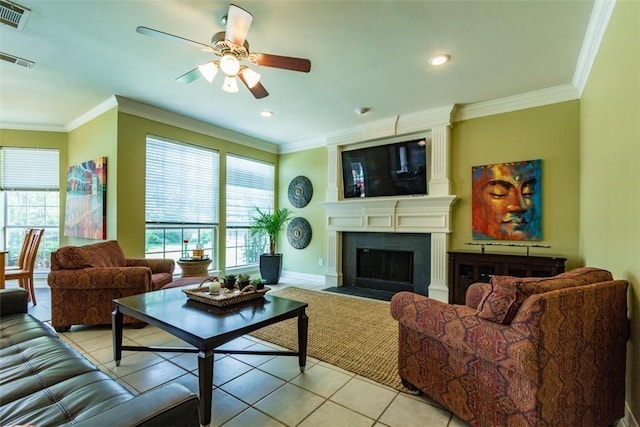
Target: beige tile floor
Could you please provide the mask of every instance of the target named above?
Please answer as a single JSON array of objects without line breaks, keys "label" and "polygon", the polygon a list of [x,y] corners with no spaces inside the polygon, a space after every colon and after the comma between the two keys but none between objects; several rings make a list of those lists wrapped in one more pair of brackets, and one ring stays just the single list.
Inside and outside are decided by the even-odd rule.
[{"label": "beige tile floor", "polygon": [[[276,356],[226,355],[218,354],[214,363],[214,386],[212,402],[212,426],[237,427],[255,426],[346,427],[372,426],[407,427],[464,427],[468,425],[427,398],[405,394],[316,359],[308,358],[305,373],[299,373],[296,357]],[[103,370],[133,392],[141,393],[167,382],[177,381],[197,393],[197,355],[190,353],[124,352],[120,366],[116,367],[113,361],[110,327],[76,327],[60,335]],[[140,329],[125,329],[124,340],[132,345],[159,345],[182,346],[187,345],[171,335],[151,326]],[[274,345],[246,335],[226,344],[224,348],[239,349],[279,348]],[[322,289],[325,284],[295,281],[295,286],[311,289]],[[46,292],[37,306],[30,309],[42,313],[47,308]],[[294,282],[285,277],[275,288],[283,288]]]}]

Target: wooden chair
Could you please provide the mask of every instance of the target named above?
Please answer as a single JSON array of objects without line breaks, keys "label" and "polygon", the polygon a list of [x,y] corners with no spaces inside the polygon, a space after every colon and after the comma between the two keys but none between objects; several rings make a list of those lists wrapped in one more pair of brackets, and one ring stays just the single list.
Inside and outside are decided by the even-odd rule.
[{"label": "wooden chair", "polygon": [[34,269],[36,256],[42,236],[44,233],[44,229],[34,229],[27,232],[27,238],[22,247],[26,246],[26,252],[19,269],[10,269],[5,272],[5,281],[14,280],[19,280],[19,286],[27,290],[29,294],[29,297],[33,304],[36,305],[36,299],[34,287]]},{"label": "wooden chair", "polygon": [[25,263],[30,241],[35,230],[36,229],[28,229],[25,234],[17,265],[13,266],[9,266],[5,267],[5,271],[19,270],[25,268]]}]

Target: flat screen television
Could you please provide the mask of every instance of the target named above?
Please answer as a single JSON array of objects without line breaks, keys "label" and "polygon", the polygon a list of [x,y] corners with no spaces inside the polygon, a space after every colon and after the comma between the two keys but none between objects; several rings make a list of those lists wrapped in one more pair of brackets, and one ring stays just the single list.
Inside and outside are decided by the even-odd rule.
[{"label": "flat screen television", "polygon": [[427,195],[427,189],[426,150],[424,138],[416,140],[342,151],[341,155],[342,165],[344,198],[371,197],[409,195]]}]

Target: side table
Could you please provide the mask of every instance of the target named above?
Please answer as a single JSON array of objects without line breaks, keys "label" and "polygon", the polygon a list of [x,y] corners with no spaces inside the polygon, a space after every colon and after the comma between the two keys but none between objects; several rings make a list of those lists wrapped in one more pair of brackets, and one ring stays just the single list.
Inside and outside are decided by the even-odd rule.
[{"label": "side table", "polygon": [[180,258],[177,262],[181,269],[181,277],[208,276],[208,267],[211,263],[211,258],[204,259]]}]

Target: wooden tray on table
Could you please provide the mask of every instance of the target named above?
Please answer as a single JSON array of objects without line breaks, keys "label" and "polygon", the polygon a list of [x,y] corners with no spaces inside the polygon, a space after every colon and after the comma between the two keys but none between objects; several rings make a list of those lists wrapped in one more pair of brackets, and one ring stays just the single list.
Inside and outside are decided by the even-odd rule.
[{"label": "wooden tray on table", "polygon": [[209,286],[200,286],[196,288],[183,289],[183,291],[189,299],[192,299],[203,303],[221,307],[227,306],[238,303],[244,302],[263,297],[272,288],[266,287],[259,290],[255,289],[251,284],[241,290],[235,289],[233,290],[221,289],[219,294],[209,294]]}]

